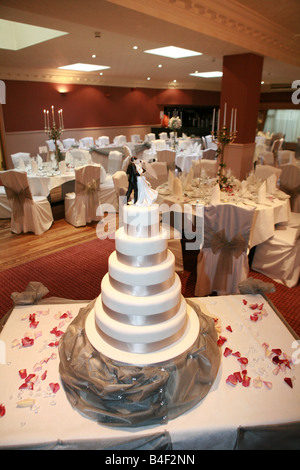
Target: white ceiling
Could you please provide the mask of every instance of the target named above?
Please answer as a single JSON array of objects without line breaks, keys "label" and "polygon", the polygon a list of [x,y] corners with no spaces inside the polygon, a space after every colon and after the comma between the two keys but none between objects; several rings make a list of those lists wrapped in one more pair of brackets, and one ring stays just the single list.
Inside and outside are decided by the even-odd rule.
[{"label": "white ceiling", "polygon": [[[66,35],[15,51],[0,49],[0,79],[43,81],[70,84],[68,83],[137,87],[196,89],[221,90],[221,78],[206,79],[189,76],[196,71],[203,72],[222,70],[223,55],[250,53],[264,55],[263,79],[266,83],[261,89],[270,90],[271,84],[290,84],[300,78],[300,0],[294,0],[205,0],[109,0],[1,0],[0,18],[66,32]],[[202,56],[180,59],[158,58],[142,51],[169,45],[173,45],[201,52]],[[101,77],[98,72],[78,72],[62,70],[57,68],[77,62],[109,66]],[[132,49],[137,44],[138,50]]]}]

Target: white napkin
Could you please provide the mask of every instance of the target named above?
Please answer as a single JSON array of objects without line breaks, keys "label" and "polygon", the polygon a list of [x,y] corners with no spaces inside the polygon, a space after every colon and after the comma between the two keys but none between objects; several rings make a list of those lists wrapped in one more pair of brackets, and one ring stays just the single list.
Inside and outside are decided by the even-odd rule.
[{"label": "white napkin", "polygon": [[267,193],[272,194],[274,193],[276,189],[276,185],[277,179],[275,174],[272,174],[274,175],[269,176],[266,181],[266,189]]},{"label": "white napkin", "polygon": [[38,154],[37,155],[36,160],[39,168],[42,168],[43,162],[43,161],[42,157]]},{"label": "white napkin", "polygon": [[219,184],[216,184],[213,188],[211,195],[210,204],[212,205],[216,205],[220,203],[220,189]]},{"label": "white napkin", "polygon": [[248,183],[246,180],[244,180],[241,182],[240,191],[240,195],[243,196],[245,195],[247,191]]},{"label": "white napkin", "polygon": [[178,177],[177,176],[174,180],[173,187],[173,195],[177,197],[182,197],[182,184]]},{"label": "white napkin", "polygon": [[192,167],[189,171],[189,173],[187,175],[185,183],[185,189],[187,190],[191,190],[191,184],[194,177],[194,172]]},{"label": "white napkin", "polygon": [[23,159],[21,158],[19,158],[18,167],[20,170],[26,170],[25,164]]},{"label": "white napkin", "polygon": [[67,169],[65,161],[60,161],[59,164],[59,168],[60,172],[62,175],[66,173],[66,169]]},{"label": "white napkin", "polygon": [[174,179],[174,175],[172,171],[169,171],[168,174],[168,188],[172,193],[173,189]]},{"label": "white napkin", "polygon": [[261,185],[258,190],[258,203],[264,204],[263,203],[267,202],[266,193],[266,181],[264,181]]},{"label": "white napkin", "polygon": [[31,169],[32,173],[37,174],[38,172],[38,165],[36,161],[35,162],[34,158],[31,158]]}]

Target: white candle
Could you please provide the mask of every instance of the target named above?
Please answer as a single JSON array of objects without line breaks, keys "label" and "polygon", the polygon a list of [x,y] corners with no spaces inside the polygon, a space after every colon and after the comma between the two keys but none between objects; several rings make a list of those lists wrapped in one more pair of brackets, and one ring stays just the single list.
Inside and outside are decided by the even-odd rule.
[{"label": "white candle", "polygon": [[63,130],[64,128],[63,113],[63,109],[61,109],[61,123],[62,125],[61,126]]},{"label": "white candle", "polygon": [[233,127],[233,118],[234,108],[232,108],[231,113],[230,127],[230,131],[231,133],[233,129],[232,125]]},{"label": "white candle", "polygon": [[215,118],[215,108],[213,109],[213,113],[212,128],[212,133],[214,133]]},{"label": "white candle", "polygon": [[226,126],[226,116],[227,108],[227,104],[225,101],[224,109],[224,113],[223,126]]},{"label": "white candle", "polygon": [[59,128],[61,128],[62,127],[61,122],[61,110],[58,111],[59,124]]},{"label": "white candle", "polygon": [[43,113],[44,111],[44,125],[45,131],[47,127],[46,116],[46,110],[44,109]]},{"label": "white candle", "polygon": [[47,127],[49,131],[50,129],[49,114],[49,113],[48,109],[47,111]]},{"label": "white candle", "polygon": [[220,109],[219,107],[218,114],[218,124],[217,129],[219,132],[220,128]]},{"label": "white candle", "polygon": [[55,118],[54,111],[54,107],[52,104],[51,109],[52,109],[52,113],[53,127],[55,124]]},{"label": "white candle", "polygon": [[237,112],[237,108],[235,108],[234,123],[234,132],[236,132],[236,126]]}]

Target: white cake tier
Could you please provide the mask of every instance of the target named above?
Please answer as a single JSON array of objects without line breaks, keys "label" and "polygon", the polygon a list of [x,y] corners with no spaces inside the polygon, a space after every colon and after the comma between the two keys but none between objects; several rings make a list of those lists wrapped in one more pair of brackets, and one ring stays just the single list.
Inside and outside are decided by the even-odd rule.
[{"label": "white cake tier", "polygon": [[95,309],[96,315],[102,303],[110,310],[117,313],[125,315],[144,316],[162,314],[166,312],[172,311],[177,308],[181,300],[181,282],[179,276],[175,273],[174,281],[171,287],[154,295],[143,297],[134,297],[129,294],[120,292],[114,287],[112,286],[108,273],[102,278],[101,289],[101,296],[102,300],[98,297],[96,301]]},{"label": "white cake tier", "polygon": [[115,238],[115,244],[118,260],[123,263],[133,266],[150,266],[156,264],[156,265],[163,261],[167,256],[167,248],[168,244],[167,240],[168,236],[166,230],[162,230],[158,235],[150,238],[137,238],[127,235],[122,227],[116,231]]},{"label": "white cake tier", "polygon": [[107,338],[105,338],[99,334],[99,330],[96,326],[95,315],[95,309],[92,309],[86,320],[85,330],[89,340],[95,349],[106,356],[118,362],[125,363],[125,364],[142,366],[147,365],[163,364],[179,356],[190,349],[197,339],[200,326],[198,316],[194,310],[187,304],[187,324],[181,337],[167,346],[153,352],[143,353],[119,350],[119,347],[113,345],[107,342]]},{"label": "white cake tier", "polygon": [[123,220],[125,233],[131,236],[138,238],[143,238],[152,237],[156,236],[159,232],[159,206],[156,204],[149,206],[145,206],[127,205],[123,206]]},{"label": "white cake tier", "polygon": [[114,252],[110,255],[108,263],[108,269],[111,280],[111,284],[118,290],[133,295],[150,295],[166,289],[172,285],[175,272],[175,256],[168,250],[166,259],[157,265],[145,267],[128,266],[118,260],[116,252]]},{"label": "white cake tier", "polygon": [[145,352],[154,351],[173,342],[180,337],[184,333],[184,329],[186,322],[186,303],[183,297],[178,309],[175,315],[168,319],[163,321],[149,325],[141,325],[127,324],[121,321],[114,319],[106,313],[101,304],[97,304],[96,309],[96,324],[100,330],[99,333],[100,335],[104,333],[106,341],[118,347],[122,350],[141,352]]}]

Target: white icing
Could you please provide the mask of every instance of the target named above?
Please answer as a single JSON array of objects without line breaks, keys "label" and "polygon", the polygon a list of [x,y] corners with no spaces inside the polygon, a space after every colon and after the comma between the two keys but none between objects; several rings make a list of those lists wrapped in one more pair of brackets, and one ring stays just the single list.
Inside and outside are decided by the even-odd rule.
[{"label": "white icing", "polygon": [[108,263],[110,276],[117,281],[132,286],[149,286],[158,284],[170,279],[174,275],[175,269],[175,258],[172,252],[169,251],[166,259],[158,265],[147,267],[133,267],[119,262],[116,252],[114,252],[110,255]]},{"label": "white icing", "polygon": [[116,231],[115,238],[115,243],[116,251],[125,255],[132,256],[141,256],[153,254],[160,253],[167,249],[167,233],[165,230],[155,236],[148,238],[144,238],[138,239],[129,235],[124,232],[124,226]]},{"label": "white icing", "polygon": [[96,317],[101,305],[101,299],[109,309],[121,313],[128,315],[132,314],[135,315],[152,315],[161,313],[171,309],[177,305],[181,298],[181,284],[179,276],[176,273],[173,285],[168,289],[160,293],[146,297],[137,297],[133,298],[131,295],[119,292],[110,283],[109,276],[107,273],[103,278],[101,285],[101,297],[97,298],[95,307]]},{"label": "white icing", "polygon": [[159,232],[159,206],[154,204],[155,205],[147,206],[125,205],[123,208],[123,221],[125,229],[125,232],[129,235],[139,238],[150,237],[156,236]]},{"label": "white icing", "polygon": [[131,325],[122,323],[113,319],[105,313],[102,307],[99,311],[97,309],[96,322],[99,328],[107,335],[117,340],[129,343],[148,343],[160,341],[173,335],[185,324],[186,318],[186,304],[184,298],[177,312],[171,319],[156,324],[140,326]]}]

